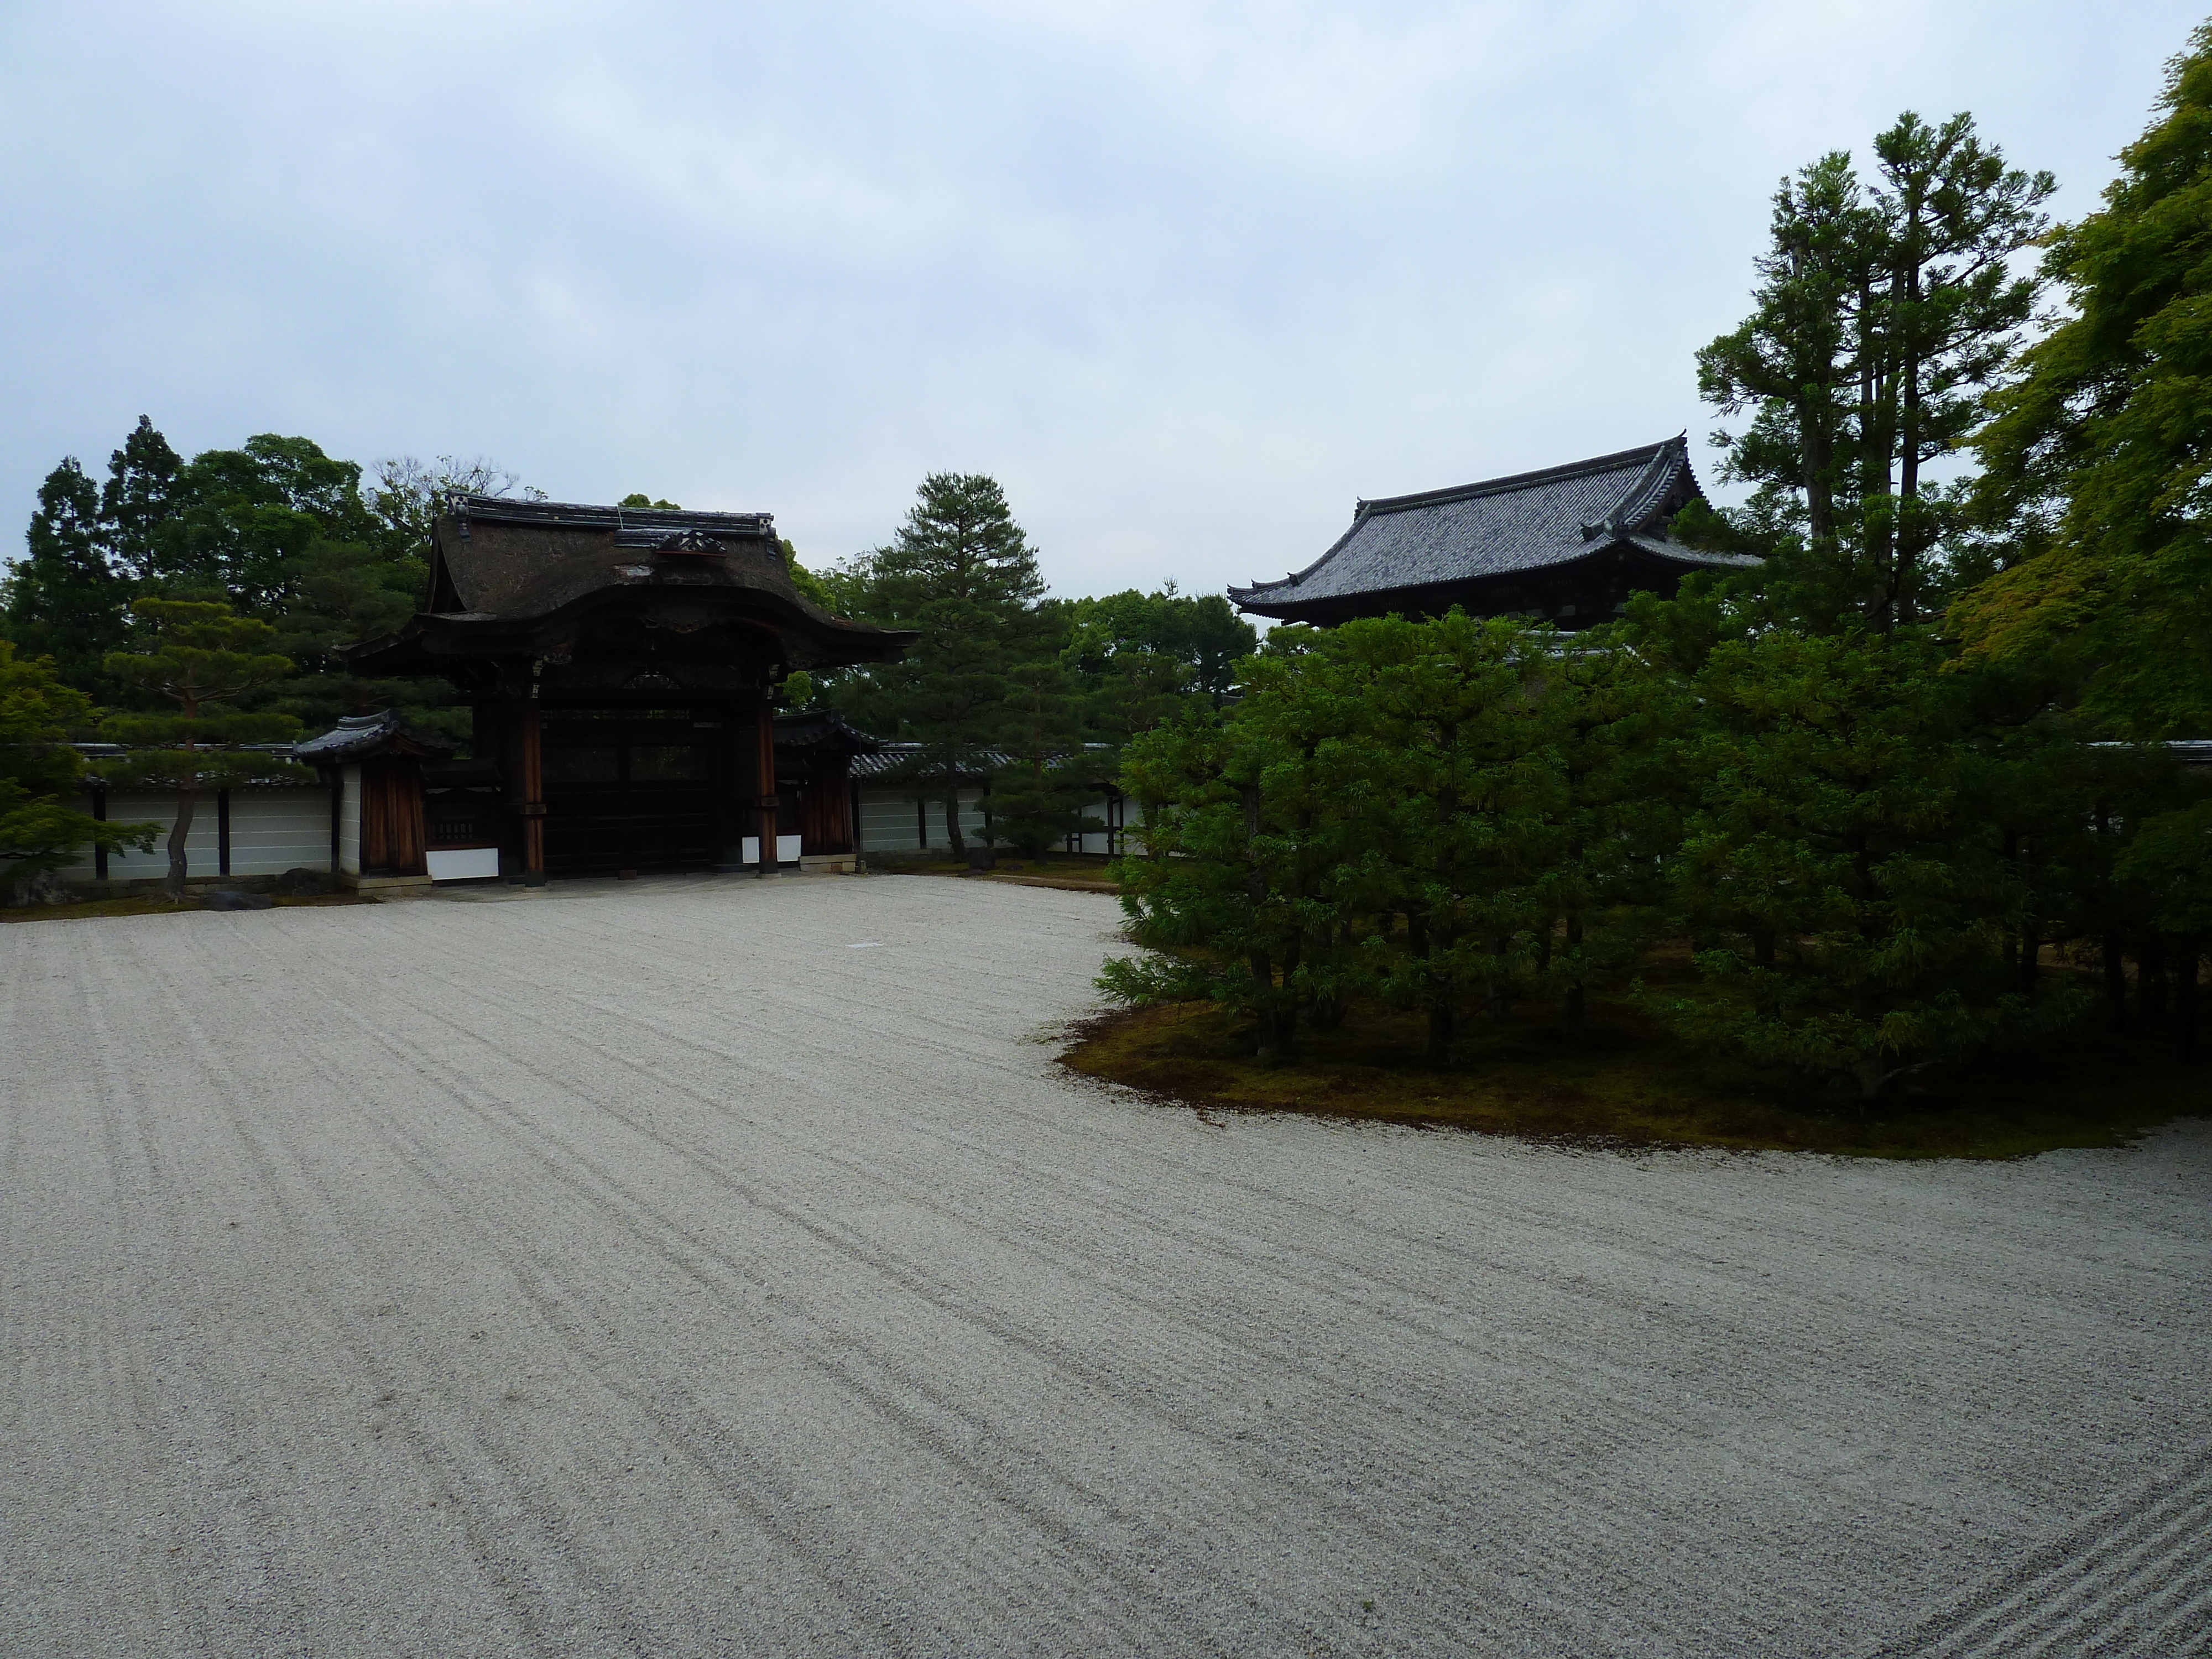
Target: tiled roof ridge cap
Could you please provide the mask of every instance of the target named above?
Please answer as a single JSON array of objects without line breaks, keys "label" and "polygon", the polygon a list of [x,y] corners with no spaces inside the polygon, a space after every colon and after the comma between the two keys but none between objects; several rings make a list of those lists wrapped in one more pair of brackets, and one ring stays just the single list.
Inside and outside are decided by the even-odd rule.
[{"label": "tiled roof ridge cap", "polygon": [[1632,465],[1649,465],[1668,449],[1686,445],[1683,435],[1586,459],[1452,487],[1385,498],[1361,499],[1355,506],[1358,516],[1516,491],[1540,484],[1627,468]]},{"label": "tiled roof ridge cap", "polygon": [[455,518],[495,522],[533,523],[607,529],[647,528],[672,532],[692,528],[772,536],[774,515],[769,513],[729,513],[686,509],[623,507],[618,506],[532,500],[450,491],[441,499],[447,512]]}]

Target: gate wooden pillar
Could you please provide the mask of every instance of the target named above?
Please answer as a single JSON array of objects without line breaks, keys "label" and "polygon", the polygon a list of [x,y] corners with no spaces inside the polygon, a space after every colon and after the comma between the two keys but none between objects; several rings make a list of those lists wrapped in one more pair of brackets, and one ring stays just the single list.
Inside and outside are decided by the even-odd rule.
[{"label": "gate wooden pillar", "polygon": [[775,758],[773,693],[764,691],[758,703],[756,720],[756,752],[759,799],[759,857],[756,874],[765,877],[778,869],[778,802]]},{"label": "gate wooden pillar", "polygon": [[530,887],[545,885],[544,826],[545,811],[542,765],[540,706],[534,696],[522,706],[520,716],[520,780],[523,796],[524,884]]}]

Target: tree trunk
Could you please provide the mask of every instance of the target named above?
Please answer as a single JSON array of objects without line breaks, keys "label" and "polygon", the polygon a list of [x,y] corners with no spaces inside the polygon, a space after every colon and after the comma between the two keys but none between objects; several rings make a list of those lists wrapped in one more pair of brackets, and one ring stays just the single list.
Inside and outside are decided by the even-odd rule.
[{"label": "tree trunk", "polygon": [[955,859],[964,862],[967,848],[960,822],[960,805],[957,783],[948,790],[943,802],[949,842]]},{"label": "tree trunk", "polygon": [[[1293,1059],[1295,1010],[1288,1006],[1290,974],[1294,970],[1295,962],[1285,963],[1283,988],[1279,994],[1274,982],[1274,965],[1267,951],[1255,948],[1247,954],[1257,1020],[1256,1056],[1264,1063],[1272,1064]],[[1255,780],[1244,785],[1243,794],[1247,866],[1246,896],[1249,909],[1249,925],[1256,931],[1267,898],[1267,878],[1253,848],[1265,826],[1261,787]]]},{"label": "tree trunk", "polygon": [[[1910,623],[1914,618],[1912,592],[1918,553],[1916,538],[1923,364],[1916,343],[1920,326],[1921,270],[1915,237],[1900,275],[1905,290],[1908,320],[1899,373],[1902,406],[1899,438],[1899,480],[1898,513],[1893,532],[1888,619],[1892,624]],[[1918,213],[1916,203],[1913,219],[1917,229]]]},{"label": "tree trunk", "polygon": [[1432,1066],[1441,1068],[1449,1065],[1451,1047],[1455,1036],[1455,1017],[1450,1000],[1448,996],[1432,996],[1428,1011],[1425,1060]]},{"label": "tree trunk", "polygon": [[2164,1024],[2166,1016],[2165,941],[2163,936],[2152,932],[2142,943],[2137,957],[2136,990],[2139,1014],[2148,1024]]},{"label": "tree trunk", "polygon": [[2128,1028],[2127,1000],[2128,995],[2123,941],[2118,934],[2107,933],[2103,939],[2103,981],[2106,1004],[2106,1029],[2109,1035],[2124,1035]]},{"label": "tree trunk", "polygon": [[2199,940],[2193,939],[2183,941],[2179,960],[2173,964],[2173,994],[2176,1050],[2182,1061],[2192,1061],[2197,1057],[2200,991],[2198,977]]},{"label": "tree trunk", "polygon": [[185,894],[188,872],[187,842],[194,817],[197,789],[189,787],[178,790],[175,820],[167,842],[169,866],[164,890],[173,902],[180,902]]},{"label": "tree trunk", "polygon": [[[1574,976],[1566,988],[1563,1009],[1565,1028],[1571,1039],[1579,1041],[1584,1035],[1586,1017],[1584,985],[1578,959]],[[1571,914],[1566,920],[1566,944],[1571,952],[1578,953],[1583,937],[1583,925],[1578,914]]]}]

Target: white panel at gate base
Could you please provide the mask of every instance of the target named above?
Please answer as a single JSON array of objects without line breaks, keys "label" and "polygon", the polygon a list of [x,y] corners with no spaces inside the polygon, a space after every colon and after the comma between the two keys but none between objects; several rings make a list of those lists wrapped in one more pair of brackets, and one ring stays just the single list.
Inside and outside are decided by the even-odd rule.
[{"label": "white panel at gate base", "polygon": [[481,848],[427,851],[428,872],[434,882],[495,878],[500,874],[498,848]]},{"label": "white panel at gate base", "polygon": [[[779,835],[776,839],[776,858],[779,864],[797,863],[801,856],[802,836],[798,835]],[[757,836],[742,837],[740,858],[743,863],[754,864],[759,861],[760,842]]]}]

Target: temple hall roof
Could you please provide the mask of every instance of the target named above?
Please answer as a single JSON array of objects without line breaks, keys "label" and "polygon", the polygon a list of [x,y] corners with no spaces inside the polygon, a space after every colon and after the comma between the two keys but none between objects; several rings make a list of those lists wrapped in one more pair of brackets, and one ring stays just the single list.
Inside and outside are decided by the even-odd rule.
[{"label": "temple hall roof", "polygon": [[1666,521],[1682,504],[1702,494],[1689,465],[1686,438],[1678,437],[1574,463],[1448,489],[1357,502],[1353,523],[1317,562],[1283,580],[1228,590],[1238,607],[1265,615],[1295,616],[1320,601],[1347,602],[1405,590],[1430,590],[1542,570],[1620,551],[1687,569],[1756,563],[1741,556],[1704,552],[1667,539]]}]

